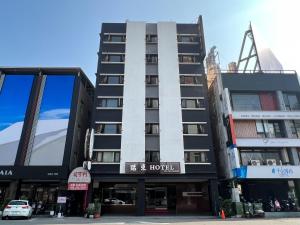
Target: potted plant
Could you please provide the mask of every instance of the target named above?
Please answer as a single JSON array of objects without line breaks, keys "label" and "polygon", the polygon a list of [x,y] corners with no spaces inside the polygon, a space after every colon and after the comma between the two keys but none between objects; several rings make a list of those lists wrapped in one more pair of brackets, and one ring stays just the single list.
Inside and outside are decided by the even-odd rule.
[{"label": "potted plant", "polygon": [[49,207],[49,211],[50,209],[49,215],[53,217],[55,214],[54,207],[55,209],[54,205],[52,205]]},{"label": "potted plant", "polygon": [[94,218],[100,218],[101,210],[101,204],[99,199],[95,199],[94,202]]},{"label": "potted plant", "polygon": [[89,203],[89,204],[86,210],[86,217],[89,218],[94,218],[95,207],[94,203]]}]

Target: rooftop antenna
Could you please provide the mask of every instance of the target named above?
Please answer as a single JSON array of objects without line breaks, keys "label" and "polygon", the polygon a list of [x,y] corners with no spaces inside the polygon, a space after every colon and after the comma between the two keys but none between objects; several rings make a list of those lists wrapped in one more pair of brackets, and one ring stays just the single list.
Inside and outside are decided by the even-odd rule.
[{"label": "rooftop antenna", "polygon": [[[253,70],[253,72],[257,72],[261,71],[261,64],[258,55],[257,47],[256,45],[254,36],[251,23],[250,21],[249,29],[245,32],[239,57],[237,65],[237,70],[243,70],[243,73],[247,72],[245,71],[247,70]],[[248,40],[249,40],[251,44],[248,54],[247,55],[246,42]],[[249,62],[252,61],[253,61],[254,64],[250,65]],[[250,68],[252,66],[254,67],[251,69]],[[243,56],[246,54],[246,55],[244,58]]]}]

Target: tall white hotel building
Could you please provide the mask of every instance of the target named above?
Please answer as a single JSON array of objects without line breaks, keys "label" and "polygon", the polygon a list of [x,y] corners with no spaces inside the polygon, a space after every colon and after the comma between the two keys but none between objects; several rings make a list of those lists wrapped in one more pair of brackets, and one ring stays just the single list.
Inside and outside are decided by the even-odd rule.
[{"label": "tall white hotel building", "polygon": [[100,38],[100,45],[95,96],[95,106],[93,115],[94,141],[91,173],[93,178],[93,198],[99,198],[102,203],[102,213],[108,214],[156,215],[169,214],[215,214],[217,209],[217,177],[211,133],[207,95],[207,82],[203,62],[206,53],[205,46],[202,19],[200,16],[198,22],[193,24],[180,24],[172,22],[144,23],[146,22],[103,23]]}]

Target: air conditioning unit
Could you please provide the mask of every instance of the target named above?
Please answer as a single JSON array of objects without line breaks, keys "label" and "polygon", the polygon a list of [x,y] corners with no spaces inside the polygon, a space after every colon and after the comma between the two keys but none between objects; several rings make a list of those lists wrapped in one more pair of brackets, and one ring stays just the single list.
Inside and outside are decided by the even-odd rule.
[{"label": "air conditioning unit", "polygon": [[254,166],[260,166],[261,165],[260,160],[250,160],[251,165]]},{"label": "air conditioning unit", "polygon": [[266,164],[269,166],[276,166],[277,165],[276,160],[277,159],[266,159]]}]

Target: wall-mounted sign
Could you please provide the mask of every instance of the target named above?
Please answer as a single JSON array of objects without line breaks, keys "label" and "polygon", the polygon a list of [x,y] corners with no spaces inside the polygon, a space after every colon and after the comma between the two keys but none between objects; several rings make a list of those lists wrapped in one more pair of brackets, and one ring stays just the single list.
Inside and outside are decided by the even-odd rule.
[{"label": "wall-mounted sign", "polygon": [[67,197],[63,196],[59,196],[57,199],[57,203],[63,204],[66,203],[67,199]]},{"label": "wall-mounted sign", "polygon": [[168,162],[154,163],[134,162],[126,162],[125,165],[125,173],[132,174],[179,174],[180,172],[180,163],[178,162]]},{"label": "wall-mounted sign", "polygon": [[69,176],[68,183],[68,190],[88,190],[88,184],[91,183],[91,177],[89,171],[85,169],[82,167],[78,167],[73,170]]},{"label": "wall-mounted sign", "polygon": [[231,114],[233,115],[233,119],[254,120],[255,119],[266,119],[289,120],[300,119],[300,112],[294,111],[252,111],[248,112],[244,111],[235,111]]},{"label": "wall-mounted sign", "polygon": [[0,172],[0,176],[13,176],[13,171],[9,169],[1,169]]},{"label": "wall-mounted sign", "polygon": [[273,179],[286,178],[284,179],[290,178],[294,179],[296,178],[300,178],[300,167],[298,166],[243,166],[243,167],[235,169],[235,176],[239,178],[261,178],[266,179],[270,178]]},{"label": "wall-mounted sign", "polygon": [[239,147],[250,147],[248,146],[255,147],[299,147],[300,145],[300,139],[296,138],[237,138],[236,141],[236,145]]}]

